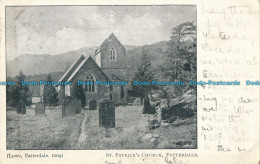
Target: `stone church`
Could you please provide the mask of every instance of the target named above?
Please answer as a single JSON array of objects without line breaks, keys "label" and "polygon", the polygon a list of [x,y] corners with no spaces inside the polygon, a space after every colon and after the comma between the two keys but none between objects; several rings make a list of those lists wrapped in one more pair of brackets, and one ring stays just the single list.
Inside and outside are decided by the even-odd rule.
[{"label": "stone church", "polygon": [[[68,82],[77,83],[78,81],[89,82],[87,81],[93,82],[100,81],[105,82],[109,81],[116,82],[126,81],[127,77],[126,76],[126,63],[125,48],[116,37],[113,33],[100,45],[100,47],[93,52],[95,57],[95,61],[91,56],[87,57],[81,56],[74,62],[64,74],[58,82]],[[127,101],[127,86],[123,85],[82,85],[85,92],[86,98],[87,107],[93,106],[97,106],[98,102],[103,99],[107,99],[114,100],[117,105],[121,104],[125,104]],[[67,85],[66,86],[60,85],[58,88],[59,97],[63,98],[71,95],[71,86]]]}]

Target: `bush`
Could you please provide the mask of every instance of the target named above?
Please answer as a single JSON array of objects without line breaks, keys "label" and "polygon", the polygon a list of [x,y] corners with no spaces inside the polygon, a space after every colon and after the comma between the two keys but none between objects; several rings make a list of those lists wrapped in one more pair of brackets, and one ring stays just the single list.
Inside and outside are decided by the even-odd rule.
[{"label": "bush", "polygon": [[22,100],[20,100],[17,105],[17,114],[26,114],[26,105],[24,101]]}]

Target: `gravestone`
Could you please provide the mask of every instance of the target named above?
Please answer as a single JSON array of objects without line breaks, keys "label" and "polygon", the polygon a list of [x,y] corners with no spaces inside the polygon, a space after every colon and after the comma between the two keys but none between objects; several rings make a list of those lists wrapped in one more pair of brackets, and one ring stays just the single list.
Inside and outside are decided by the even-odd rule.
[{"label": "gravestone", "polygon": [[96,100],[92,100],[90,101],[89,102],[89,110],[96,110],[97,108],[97,104]]},{"label": "gravestone", "polygon": [[35,114],[37,115],[41,114],[45,114],[45,108],[44,103],[40,102],[38,103],[36,103],[35,110]]},{"label": "gravestone", "polygon": [[80,114],[81,112],[81,108],[82,110],[81,105],[81,100],[75,99],[74,100],[74,105],[76,114]]},{"label": "gravestone", "polygon": [[141,99],[140,98],[136,98],[133,103],[134,106],[140,106],[141,104]]},{"label": "gravestone", "polygon": [[156,112],[155,108],[151,105],[149,99],[148,98],[144,98],[144,105],[142,110],[142,114],[155,114]]},{"label": "gravestone", "polygon": [[70,97],[66,97],[62,104],[62,117],[69,116],[74,116],[76,111],[75,110],[75,105],[74,100]]},{"label": "gravestone", "polygon": [[103,100],[102,99],[99,103],[99,127],[103,127],[107,129],[108,128],[114,128],[115,126],[115,105],[114,101],[107,99]]},{"label": "gravestone", "polygon": [[26,114],[26,105],[24,101],[22,100],[20,100],[17,105],[17,114]]}]

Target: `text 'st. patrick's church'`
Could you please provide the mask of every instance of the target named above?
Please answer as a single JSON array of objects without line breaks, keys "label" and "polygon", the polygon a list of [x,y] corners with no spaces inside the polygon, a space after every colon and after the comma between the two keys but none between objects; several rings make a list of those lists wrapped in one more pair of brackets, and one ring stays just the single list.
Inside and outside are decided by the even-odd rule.
[{"label": "text 'st. patrick's church'", "polygon": [[[89,82],[88,81],[94,82],[99,81],[114,81],[112,82],[126,81],[126,63],[125,48],[116,37],[113,33],[100,45],[100,47],[95,50],[95,61],[91,56],[87,57],[81,56],[74,62],[64,74],[58,82],[69,82],[76,83],[79,81]],[[86,102],[88,107],[90,103],[91,104],[96,105],[99,100],[106,99],[110,99],[115,101],[115,104],[125,104],[127,101],[127,86],[121,85],[82,85],[86,96]],[[71,96],[72,86],[67,85],[65,86],[58,86],[59,97],[63,98],[67,96]]]}]

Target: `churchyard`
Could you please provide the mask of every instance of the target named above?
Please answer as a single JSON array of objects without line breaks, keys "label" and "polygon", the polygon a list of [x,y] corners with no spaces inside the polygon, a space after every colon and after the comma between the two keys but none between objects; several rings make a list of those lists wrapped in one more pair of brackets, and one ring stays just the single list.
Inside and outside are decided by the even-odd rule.
[{"label": "churchyard", "polygon": [[98,115],[98,111],[85,111],[88,117],[85,128],[87,129],[86,138],[85,143],[78,147],[80,149],[156,149],[191,148],[195,148],[197,143],[196,138],[196,120],[192,118],[181,121],[177,121],[173,124],[162,126],[152,130],[148,130],[147,127],[148,119],[151,119],[152,115],[142,114],[142,106],[120,106],[116,107],[116,111],[115,120],[116,127],[108,129],[99,128],[97,119]]},{"label": "churchyard", "polygon": [[[43,68],[40,58],[25,57],[34,63],[29,64],[15,61],[15,65],[27,65],[31,67],[25,73],[21,70],[12,76],[8,73],[7,78],[11,81],[16,81],[14,86],[6,85],[7,120],[7,149],[70,149],[93,150],[116,149],[193,149],[197,148],[197,86],[183,84],[188,81],[197,81],[197,57],[196,26],[194,22],[185,22],[172,28],[172,32],[169,36],[170,40],[153,43],[149,45],[126,47],[119,40],[113,32],[108,37],[101,35],[105,39],[98,47],[94,47],[88,50],[69,52],[61,56],[55,55],[44,55],[44,61],[51,61],[48,65],[49,71],[43,72],[46,68],[46,63]],[[23,85],[24,81],[45,81],[50,85]],[[79,81],[85,81],[88,85],[78,85]],[[68,82],[72,85],[60,85],[59,82]],[[120,84],[121,85],[110,85],[109,81]],[[14,69],[12,65],[8,64],[10,70]],[[46,58],[54,56],[56,60]],[[108,85],[97,85],[101,82]],[[40,72],[30,72],[35,69]],[[147,82],[153,82],[149,86]],[[32,67],[37,61],[39,63]]]},{"label": "churchyard", "polygon": [[7,108],[7,149],[71,149],[72,145],[76,143],[80,126],[81,121],[84,116],[81,114],[77,114],[72,117],[66,117],[62,118],[62,107],[46,108],[45,114],[35,115],[35,109],[27,106],[26,114],[17,114],[16,108]]},{"label": "churchyard", "polygon": [[115,112],[114,127],[111,123],[111,126],[106,128],[100,124],[99,110],[83,110],[78,115],[76,112],[65,116],[62,111],[64,107],[61,106],[53,107],[45,107],[45,114],[35,114],[35,108],[27,107],[26,114],[17,114],[16,108],[7,108],[7,149],[82,149],[86,150],[101,149],[157,149],[188,148],[197,148],[196,133],[196,118],[178,119],[171,123],[165,123],[153,128],[148,128],[148,122],[155,119],[156,115],[146,114],[142,114],[142,106],[115,106]]},{"label": "churchyard", "polygon": [[[85,42],[81,35],[75,42],[75,47],[58,42],[60,46],[52,48],[54,52],[49,54],[49,45],[40,45],[35,47],[46,47],[40,50],[30,50],[23,54],[16,53],[6,58],[11,59],[7,63],[7,81],[14,81],[15,85],[6,85],[7,123],[7,149],[69,149],[74,150],[135,149],[197,149],[197,85],[188,85],[188,81],[197,81],[197,32],[196,17],[182,21],[176,21],[171,19],[157,30],[150,32],[137,26],[141,33],[137,35],[125,31],[129,36],[124,35],[124,28],[119,34],[116,28],[123,26],[121,20],[128,20],[129,13],[125,19],[121,19],[125,11],[135,12],[134,7],[121,6],[116,9],[124,11],[120,15],[120,22],[107,22],[107,25],[103,24],[100,33],[93,31],[93,36],[85,37],[91,44]],[[167,13],[175,10],[156,7],[143,6],[144,10],[138,6],[138,16],[134,13],[133,18],[141,17],[142,10],[157,11],[152,13]],[[44,24],[49,22],[40,18],[39,24]],[[29,26],[31,20],[26,19],[23,23]],[[20,48],[31,43],[21,43]],[[187,12],[196,11],[192,6]],[[61,18],[55,17],[53,24]],[[100,24],[100,20],[94,20],[95,24]],[[113,11],[112,7],[108,7],[107,11]],[[103,5],[102,10],[98,8],[95,12],[103,11]],[[151,34],[157,35],[152,37],[147,37]],[[84,15],[84,20],[90,15]],[[144,34],[144,40],[139,39]],[[131,45],[123,43],[130,41]],[[189,15],[196,16],[196,12]],[[66,7],[65,13],[70,9]],[[19,21],[23,22],[22,17]],[[116,25],[111,28],[112,24]]]}]

